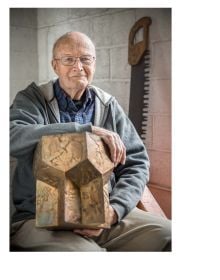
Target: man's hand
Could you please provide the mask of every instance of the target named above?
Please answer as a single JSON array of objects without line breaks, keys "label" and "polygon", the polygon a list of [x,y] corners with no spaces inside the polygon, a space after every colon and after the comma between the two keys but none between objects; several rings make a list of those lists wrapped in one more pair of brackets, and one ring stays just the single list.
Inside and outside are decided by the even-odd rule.
[{"label": "man's hand", "polygon": [[[102,233],[103,229],[74,229],[73,232],[83,236],[86,237],[96,237],[100,235]],[[116,223],[118,219],[117,215],[115,211],[110,204],[109,209],[109,223],[112,225]]]},{"label": "man's hand", "polygon": [[111,157],[111,159],[114,163],[116,167],[119,163],[124,164],[125,164],[126,156],[126,150],[125,146],[122,141],[118,134],[114,132],[107,130],[106,129],[94,126],[92,126],[92,133],[93,133],[101,137],[106,144],[108,145],[110,151]]},{"label": "man's hand", "polygon": [[83,236],[86,237],[96,237],[100,235],[102,233],[103,229],[74,229],[73,232]]},{"label": "man's hand", "polygon": [[118,215],[117,214],[111,205],[109,205],[109,221],[110,225],[111,225],[115,224],[118,220]]}]

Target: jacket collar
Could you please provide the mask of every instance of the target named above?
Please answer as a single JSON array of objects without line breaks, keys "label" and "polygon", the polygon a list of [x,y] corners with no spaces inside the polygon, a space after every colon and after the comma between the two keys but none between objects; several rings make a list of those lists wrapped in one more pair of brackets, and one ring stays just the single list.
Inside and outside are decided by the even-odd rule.
[{"label": "jacket collar", "polygon": [[[99,126],[100,126],[104,123],[106,116],[106,108],[112,100],[114,96],[112,96],[101,89],[95,86],[91,85],[87,86],[92,89],[94,92],[96,96],[95,101],[95,110],[94,125]],[[60,121],[60,116],[58,104],[54,94],[53,83],[54,85],[55,80],[52,80],[47,83],[39,86],[40,90],[50,106],[54,113],[57,119]]]},{"label": "jacket collar", "polygon": [[[45,84],[42,84],[39,86],[45,98],[48,102],[50,102],[55,98],[54,94],[53,85],[55,81],[56,80],[52,80]],[[103,105],[107,106],[111,100],[112,98],[112,96],[101,89],[93,85],[89,85],[88,87],[92,89],[103,104]]]},{"label": "jacket collar", "polygon": [[49,103],[55,98],[54,94],[53,85],[55,81],[56,80],[52,80],[47,83],[45,84],[42,84],[39,86],[41,91],[43,94],[43,95],[45,98]]}]

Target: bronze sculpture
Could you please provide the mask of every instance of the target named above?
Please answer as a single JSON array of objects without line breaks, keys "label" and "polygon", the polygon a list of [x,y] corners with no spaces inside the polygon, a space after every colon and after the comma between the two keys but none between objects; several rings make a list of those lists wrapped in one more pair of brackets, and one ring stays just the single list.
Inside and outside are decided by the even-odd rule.
[{"label": "bronze sculpture", "polygon": [[51,229],[91,228],[109,228],[108,215],[109,200],[108,191],[108,184],[114,165],[110,159],[105,145],[100,137],[90,133],[86,132],[84,133],[59,134],[57,135],[43,136],[36,149],[34,159],[33,169],[36,180],[36,226]]}]

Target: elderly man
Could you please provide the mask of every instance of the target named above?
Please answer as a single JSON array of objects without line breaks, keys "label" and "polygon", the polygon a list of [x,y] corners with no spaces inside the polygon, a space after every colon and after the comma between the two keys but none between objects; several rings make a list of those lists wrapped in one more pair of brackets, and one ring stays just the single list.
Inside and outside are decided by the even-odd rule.
[{"label": "elderly man", "polygon": [[[170,221],[135,208],[141,196],[149,176],[149,160],[144,146],[131,123],[114,97],[91,84],[95,70],[96,56],[94,44],[86,35],[79,32],[69,32],[58,38],[53,47],[52,66],[59,79],[39,86],[33,83],[18,93],[11,108],[10,116],[11,120],[10,137],[11,155],[17,158],[18,163],[13,180],[13,199],[16,211],[12,218],[11,246],[17,250],[30,251],[157,251],[170,250]],[[32,172],[33,153],[37,144],[42,136],[63,133],[83,132],[88,131],[100,136],[109,148],[112,161],[115,163],[114,174],[111,179],[111,189],[109,193],[110,205],[110,213],[111,229],[76,229],[72,231],[51,231],[35,227],[35,182]]]}]

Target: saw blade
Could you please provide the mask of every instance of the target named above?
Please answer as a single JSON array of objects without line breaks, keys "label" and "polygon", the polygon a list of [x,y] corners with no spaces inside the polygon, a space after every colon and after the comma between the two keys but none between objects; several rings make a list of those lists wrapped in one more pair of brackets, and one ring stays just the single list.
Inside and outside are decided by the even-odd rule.
[{"label": "saw blade", "polygon": [[[146,134],[147,123],[149,95],[149,87],[150,77],[149,79],[150,71],[150,53],[148,48],[149,26],[151,23],[151,19],[148,17],[144,17],[137,21],[132,28],[129,35],[129,55],[128,59],[131,66],[131,75],[130,94],[129,113],[129,117],[133,123],[138,133],[142,140],[145,140]],[[134,43],[136,33],[143,27],[143,40],[137,43]]]}]

